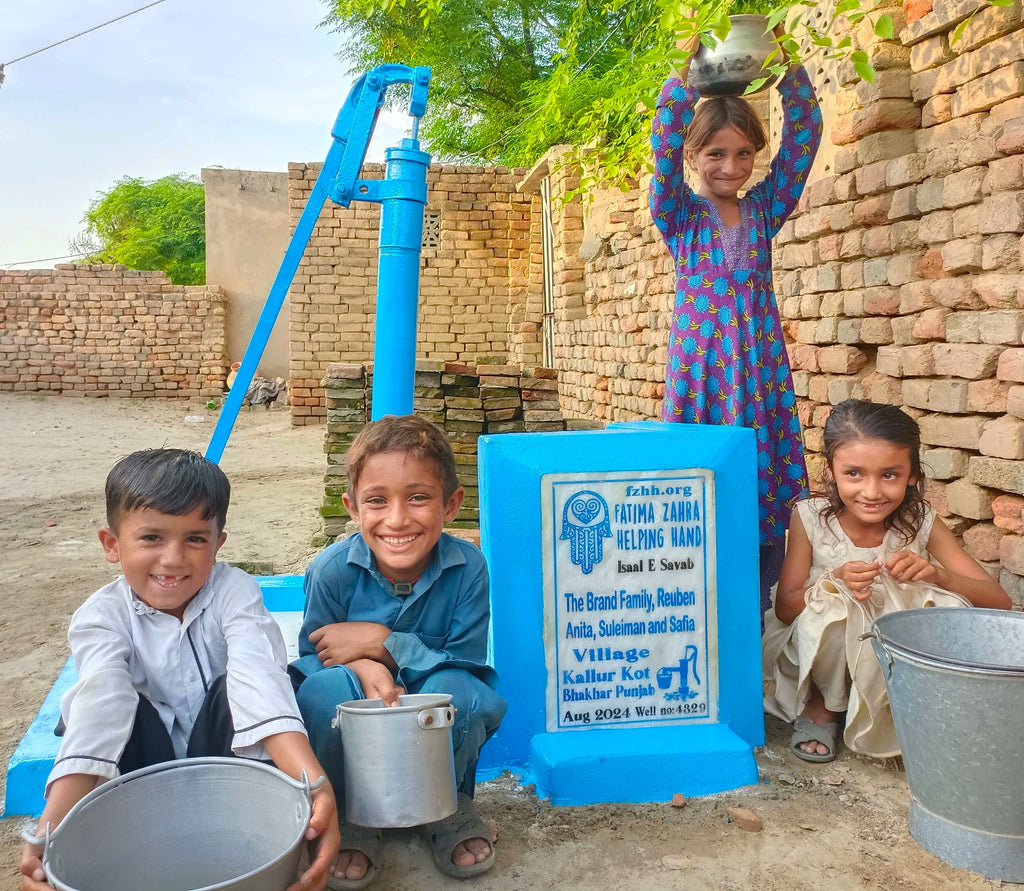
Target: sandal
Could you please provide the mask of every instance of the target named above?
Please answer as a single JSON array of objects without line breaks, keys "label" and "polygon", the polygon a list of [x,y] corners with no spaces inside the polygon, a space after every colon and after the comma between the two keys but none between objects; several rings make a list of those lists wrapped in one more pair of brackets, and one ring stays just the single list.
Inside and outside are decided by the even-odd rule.
[{"label": "sandal", "polygon": [[[472,800],[466,795],[459,793],[457,811],[449,817],[425,825],[422,830],[426,841],[430,847],[436,866],[441,872],[456,878],[468,878],[479,875],[492,868],[495,861],[495,852],[490,830],[478,813]],[[481,838],[487,840],[491,847],[489,855],[482,861],[466,866],[461,866],[452,862],[452,853],[458,844],[474,838]]]},{"label": "sandal", "polygon": [[328,872],[326,886],[333,891],[357,891],[367,886],[375,879],[382,860],[383,844],[381,829],[360,826],[347,822],[342,822],[340,826],[341,838],[339,853],[343,851],[355,851],[364,854],[369,862],[366,873],[358,879],[351,879]]},{"label": "sandal", "polygon": [[[818,724],[806,717],[801,716],[796,718],[790,744],[793,752],[796,756],[808,762],[825,763],[833,761],[836,756],[836,742],[838,730],[838,724],[834,722]],[[829,751],[826,755],[804,751],[799,745],[806,742],[817,742],[827,747]]]}]

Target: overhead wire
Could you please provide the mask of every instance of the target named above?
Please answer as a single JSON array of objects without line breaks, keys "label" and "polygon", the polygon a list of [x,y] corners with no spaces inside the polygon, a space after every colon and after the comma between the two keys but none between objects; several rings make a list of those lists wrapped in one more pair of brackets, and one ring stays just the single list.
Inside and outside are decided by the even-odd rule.
[{"label": "overhead wire", "polygon": [[77,257],[88,256],[91,252],[77,252],[53,257],[33,259],[35,260],[22,261],[0,264],[0,267],[7,269],[17,266],[22,266],[36,263],[49,262]]},{"label": "overhead wire", "polygon": [[166,0],[155,0],[150,3],[95,26],[82,31],[4,63],[0,63],[0,86],[3,82],[5,68],[15,63],[41,53],[116,22],[164,2]]}]

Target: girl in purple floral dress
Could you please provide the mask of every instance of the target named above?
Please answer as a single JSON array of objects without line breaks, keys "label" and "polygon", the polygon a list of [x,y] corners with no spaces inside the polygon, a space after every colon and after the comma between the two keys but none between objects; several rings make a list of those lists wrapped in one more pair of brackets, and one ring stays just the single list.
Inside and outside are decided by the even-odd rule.
[{"label": "girl in purple floral dress", "polygon": [[[677,281],[675,305],[669,343],[662,419],[666,421],[734,425],[754,428],[757,444],[762,613],[770,607],[770,587],[777,581],[784,551],[784,538],[793,502],[806,492],[807,482],[794,390],[772,283],[771,240],[797,204],[821,138],[821,115],[810,79],[802,67],[791,67],[778,83],[783,105],[782,142],[765,178],[740,197],[739,192],[751,175],[755,155],[767,142],[762,125],[748,103],[737,97],[710,97],[695,110],[699,93],[673,76],[664,84],[653,121],[654,174],[649,198],[653,217],[675,261]],[[696,193],[684,182],[683,162],[696,172],[701,184]]]}]

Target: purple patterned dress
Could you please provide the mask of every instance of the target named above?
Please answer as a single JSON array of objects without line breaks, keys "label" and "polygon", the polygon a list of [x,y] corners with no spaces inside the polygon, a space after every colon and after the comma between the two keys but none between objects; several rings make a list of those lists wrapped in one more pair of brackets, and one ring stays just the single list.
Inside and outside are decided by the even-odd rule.
[{"label": "purple patterned dress", "polygon": [[789,70],[779,82],[784,122],[780,148],[771,163],[768,175],[740,199],[741,224],[725,228],[715,203],[694,193],[685,183],[683,150],[686,128],[692,120],[698,93],[672,77],[664,84],[653,122],[654,175],[650,193],[651,212],[676,263],[677,290],[669,343],[662,420],[752,427],[757,441],[760,540],[762,547],[782,543],[793,502],[806,491],[807,480],[793,384],[773,289],[770,242],[794,208],[801,193],[821,137],[821,115],[809,77],[802,67]]}]

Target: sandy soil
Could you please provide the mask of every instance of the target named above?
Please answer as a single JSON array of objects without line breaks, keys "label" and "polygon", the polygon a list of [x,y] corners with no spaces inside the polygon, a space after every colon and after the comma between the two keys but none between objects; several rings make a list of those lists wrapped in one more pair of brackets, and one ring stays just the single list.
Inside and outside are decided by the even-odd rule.
[{"label": "sandy soil", "polygon": [[[950,868],[918,846],[908,835],[906,820],[908,790],[899,765],[873,762],[843,753],[833,766],[809,766],[787,752],[789,727],[769,718],[767,746],[757,752],[761,780],[756,785],[688,802],[681,809],[662,804],[554,808],[507,776],[479,786],[480,811],[498,823],[497,866],[485,877],[466,883],[440,877],[417,834],[402,831],[389,835],[378,888],[579,889],[766,889],[988,889],[1002,884]],[[0,492],[0,540],[4,541],[0,595],[0,755],[5,765],[67,657],[66,630],[72,611],[87,595],[114,576],[114,568],[105,563],[95,534],[103,522],[102,483],[112,462],[134,449],[164,445],[205,449],[216,419],[201,403],[80,399],[0,393],[0,455],[4,464]],[[243,411],[221,461],[234,486],[223,559],[258,563],[260,572],[302,572],[315,550],[323,462],[321,429],[289,427],[286,410]],[[18,835],[33,822],[15,815],[0,820],[0,889],[17,888]],[[764,823],[761,832],[748,832],[727,819],[726,807],[737,805],[752,809]]]}]

